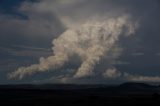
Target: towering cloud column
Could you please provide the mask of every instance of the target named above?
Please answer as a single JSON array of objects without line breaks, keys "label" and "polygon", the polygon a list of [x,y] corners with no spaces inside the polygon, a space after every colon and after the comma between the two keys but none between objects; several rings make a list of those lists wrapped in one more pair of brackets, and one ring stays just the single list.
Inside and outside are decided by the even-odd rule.
[{"label": "towering cloud column", "polygon": [[110,51],[122,35],[123,36],[130,35],[134,33],[135,27],[136,26],[132,23],[127,15],[126,15],[115,18],[112,18],[101,21],[93,20],[95,21],[90,21],[85,24],[80,26],[79,28],[73,29],[69,29],[62,33],[58,38],[53,40],[53,56],[51,56],[47,58],[40,58],[40,60],[39,64],[35,64],[28,67],[21,67],[19,68],[15,71],[9,74],[9,78],[22,78],[26,75],[30,75],[36,73],[36,72],[40,72],[49,71],[47,70],[53,71],[58,68],[62,67],[66,62],[70,61],[71,57],[76,55],[80,58],[82,62],[80,66],[76,71],[75,69],[75,75],[73,75],[73,78],[79,78],[89,76],[93,74],[94,72],[94,68],[99,61],[110,52]]}]

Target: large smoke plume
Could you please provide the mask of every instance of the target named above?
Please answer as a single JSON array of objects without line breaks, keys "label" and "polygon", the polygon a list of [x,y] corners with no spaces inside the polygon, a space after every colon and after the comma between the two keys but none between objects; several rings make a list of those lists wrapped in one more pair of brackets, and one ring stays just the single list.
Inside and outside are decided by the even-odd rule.
[{"label": "large smoke plume", "polygon": [[75,74],[71,77],[73,78],[77,78],[86,77],[91,75],[94,73],[94,69],[95,67],[103,57],[106,57],[107,55],[112,49],[116,44],[121,36],[127,36],[133,34],[135,29],[135,26],[128,15],[124,15],[122,16],[121,16],[99,21],[95,20],[93,21],[89,21],[82,25],[77,28],[70,28],[63,33],[57,38],[53,40],[53,55],[46,58],[41,57],[38,64],[35,64],[28,67],[21,67],[19,68],[15,71],[9,74],[9,78],[18,78],[20,79],[27,75],[31,75],[36,73],[38,72],[53,71],[61,67],[70,60],[73,56],[77,56],[81,59],[81,63],[80,67],[76,70],[75,69]]}]

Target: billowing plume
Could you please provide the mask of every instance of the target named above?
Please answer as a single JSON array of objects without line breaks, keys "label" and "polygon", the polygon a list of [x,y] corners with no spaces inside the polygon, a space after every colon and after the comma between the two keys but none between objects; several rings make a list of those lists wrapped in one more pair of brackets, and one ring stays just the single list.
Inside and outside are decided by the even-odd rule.
[{"label": "billowing plume", "polygon": [[39,64],[35,64],[28,67],[21,67],[16,70],[16,71],[9,74],[9,78],[20,78],[20,79],[27,75],[30,75],[38,72],[42,72],[50,70],[54,70],[63,66],[66,62],[70,61],[71,57],[75,56],[75,55],[79,57],[80,58],[82,62],[80,66],[76,71],[75,69],[75,75],[74,73],[73,78],[79,78],[89,76],[93,74],[94,74],[94,69],[96,65],[102,58],[106,56],[109,51],[113,48],[121,36],[127,36],[133,34],[135,29],[135,26],[131,21],[127,15],[122,16],[99,21],[95,20],[93,21],[89,21],[82,25],[78,28],[73,29],[69,29],[62,33],[58,38],[53,40],[53,56],[46,58],[41,57],[39,61]]}]

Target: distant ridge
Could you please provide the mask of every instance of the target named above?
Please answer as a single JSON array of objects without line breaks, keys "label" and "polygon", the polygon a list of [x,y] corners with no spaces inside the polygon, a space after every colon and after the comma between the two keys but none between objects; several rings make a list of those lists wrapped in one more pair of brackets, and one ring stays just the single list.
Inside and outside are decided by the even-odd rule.
[{"label": "distant ridge", "polygon": [[84,89],[88,90],[105,91],[110,91],[114,92],[113,91],[119,92],[136,91],[151,91],[160,92],[160,86],[155,86],[143,83],[127,82],[119,85],[108,85],[102,84],[88,85],[84,84],[86,85],[81,84],[83,85],[69,84],[41,84],[37,85],[29,84],[10,85],[0,85],[0,90],[4,90],[8,89],[9,90],[13,89],[30,90],[86,90]]},{"label": "distant ridge", "polygon": [[151,85],[144,83],[128,82],[127,82],[125,83],[124,83],[118,86],[118,89],[123,91],[127,90],[128,91],[160,91],[160,87],[158,86]]},{"label": "distant ridge", "polygon": [[159,86],[155,86],[144,83],[139,83],[131,82],[128,82],[124,83],[118,86],[124,88],[126,87],[129,88],[152,88],[157,87]]}]

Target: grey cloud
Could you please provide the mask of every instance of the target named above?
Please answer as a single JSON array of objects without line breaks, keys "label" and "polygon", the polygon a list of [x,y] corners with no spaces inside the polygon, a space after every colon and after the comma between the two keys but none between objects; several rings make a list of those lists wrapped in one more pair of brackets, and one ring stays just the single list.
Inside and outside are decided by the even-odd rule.
[{"label": "grey cloud", "polygon": [[0,51],[5,53],[11,56],[22,57],[29,57],[36,58],[34,57],[38,58],[42,56],[47,56],[51,54],[52,53],[50,49],[39,48],[24,46],[19,46],[21,45],[17,46],[14,46],[9,48],[5,47],[0,47]]},{"label": "grey cloud", "polygon": [[116,65],[129,65],[130,63],[126,61],[122,61],[119,60],[115,61],[111,64]]},{"label": "grey cloud", "polygon": [[52,49],[43,48],[35,47],[23,45],[12,45],[12,47],[24,49],[35,50],[43,51],[47,51],[50,52],[51,50]]},{"label": "grey cloud", "polygon": [[143,56],[145,54],[141,52],[135,52],[137,53],[133,53],[130,55],[137,56]]},{"label": "grey cloud", "polygon": [[[34,8],[29,5],[27,5],[26,7],[24,2],[21,6],[17,12],[22,15],[13,15],[15,16],[8,14],[0,14],[0,26],[1,40],[0,44],[2,45],[6,45],[6,42],[8,42],[7,46],[9,46],[13,44],[26,44],[35,45],[41,47],[46,47],[45,45],[49,46],[51,41],[52,41],[51,39],[55,38],[66,29],[58,18],[53,12],[41,11],[37,11],[36,8]],[[31,4],[33,3],[31,2],[26,2],[26,3]],[[27,8],[23,9],[22,9],[24,6]],[[23,18],[24,15],[27,18]]]},{"label": "grey cloud", "polygon": [[160,76],[152,76],[138,75],[134,75],[127,73],[124,74],[124,75],[129,81],[133,81],[144,82],[160,82]]},{"label": "grey cloud", "polygon": [[160,53],[156,53],[157,56],[160,56]]}]

